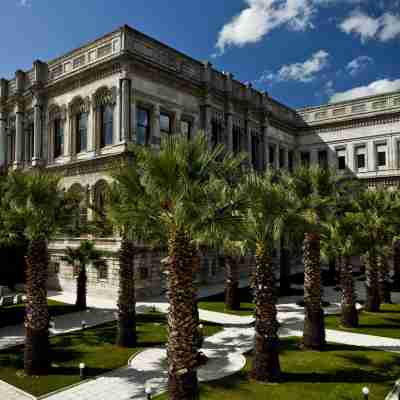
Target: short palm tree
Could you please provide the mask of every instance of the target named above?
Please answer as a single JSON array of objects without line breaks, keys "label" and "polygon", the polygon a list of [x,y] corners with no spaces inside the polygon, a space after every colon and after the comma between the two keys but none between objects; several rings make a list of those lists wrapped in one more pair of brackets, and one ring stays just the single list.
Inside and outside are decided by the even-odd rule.
[{"label": "short palm tree", "polygon": [[292,174],[283,176],[284,186],[293,199],[293,211],[298,217],[298,228],[302,229],[304,233],[303,243],[304,289],[305,317],[302,344],[305,348],[321,349],[325,344],[325,336],[324,315],[321,303],[321,288],[320,245],[321,232],[323,228],[323,223],[335,210],[338,184],[339,178],[332,170],[314,167],[301,167]]},{"label": "short palm tree", "polygon": [[163,226],[158,223],[156,214],[159,210],[153,202],[153,198],[147,194],[140,177],[137,166],[129,160],[112,171],[113,182],[110,188],[108,210],[107,215],[112,224],[118,231],[121,237],[121,247],[118,254],[119,262],[119,288],[117,305],[118,309],[118,330],[116,344],[121,347],[132,347],[136,345],[136,314],[135,309],[136,305],[134,259],[143,249],[143,243],[147,245],[165,245],[166,232],[162,231]]},{"label": "short palm tree", "polygon": [[50,364],[49,341],[49,315],[47,303],[47,291],[46,287],[49,262],[49,255],[47,245],[48,241],[64,226],[68,225],[72,210],[77,202],[71,202],[66,192],[60,189],[59,177],[36,171],[29,173],[14,172],[9,174],[5,186],[5,192],[1,199],[2,207],[7,208],[7,212],[2,215],[3,223],[8,231],[8,238],[10,242],[21,234],[29,243],[26,259],[26,290],[27,298],[26,307],[25,328],[26,332],[24,362],[25,372],[29,375],[45,373]]},{"label": "short palm tree", "polygon": [[263,175],[249,174],[246,184],[240,189],[247,193],[251,201],[245,219],[246,228],[245,233],[249,248],[255,251],[256,266],[253,277],[253,285],[255,296],[255,316],[256,320],[255,327],[256,332],[255,341],[255,352],[251,375],[255,379],[259,381],[275,381],[280,379],[281,374],[278,351],[279,340],[278,335],[278,327],[276,303],[277,297],[271,254],[275,243],[281,239],[284,229],[290,226],[295,219],[291,212],[290,199],[284,187],[277,183],[273,174],[268,172]]},{"label": "short palm tree", "polygon": [[169,332],[167,349],[168,357],[168,390],[170,400],[190,400],[196,398],[198,387],[196,369],[197,343],[196,338],[197,326],[196,317],[196,289],[193,282],[199,265],[196,247],[200,236],[215,223],[229,225],[234,224],[236,219],[232,214],[232,205],[223,203],[217,210],[209,204],[216,204],[209,199],[218,195],[219,181],[219,174],[239,167],[240,162],[236,162],[235,158],[224,154],[223,145],[210,150],[204,135],[198,134],[193,141],[177,136],[163,137],[159,151],[143,147],[139,152],[137,159],[142,181],[148,195],[152,196],[160,211],[156,221],[166,229],[168,241],[168,277],[167,290],[169,302],[168,328]]},{"label": "short palm tree", "polygon": [[62,261],[66,262],[74,268],[74,272],[76,275],[76,308],[79,310],[83,310],[87,308],[87,268],[89,264],[93,264],[96,267],[105,262],[104,257],[104,252],[100,251],[95,248],[95,243],[91,241],[83,240],[77,248],[66,247],[65,254],[62,258]]}]

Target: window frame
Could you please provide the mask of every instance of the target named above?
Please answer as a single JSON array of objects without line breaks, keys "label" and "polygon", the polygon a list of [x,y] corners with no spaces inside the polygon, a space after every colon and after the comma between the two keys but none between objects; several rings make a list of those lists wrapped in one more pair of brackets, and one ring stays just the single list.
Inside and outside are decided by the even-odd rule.
[{"label": "window frame", "polygon": [[[76,116],[76,141],[75,145],[76,149],[75,149],[77,154],[87,152],[88,146],[88,127],[89,117],[88,112],[79,112]],[[84,117],[86,122],[85,125],[84,130],[81,126],[81,118]],[[82,146],[83,141],[82,140],[82,132],[85,131],[85,147]]]},{"label": "window frame", "polygon": [[[114,145],[114,106],[108,103],[100,106],[100,148],[103,148]],[[107,109],[109,112],[109,120],[105,119]],[[111,135],[110,138],[106,134],[110,132],[106,128],[109,127]],[[111,139],[109,143],[107,139]]]},{"label": "window frame", "polygon": [[[161,111],[159,115],[159,120],[160,134],[171,135],[172,133],[172,116],[168,112],[162,111]],[[163,129],[162,124],[162,119],[164,118],[168,118],[168,128],[167,130]]]},{"label": "window frame", "polygon": [[[144,145],[145,146],[149,144],[150,135],[151,127],[151,113],[149,109],[143,106],[139,105],[137,105],[136,110],[136,143],[140,145]],[[138,140],[138,134],[139,128],[143,128],[145,132],[144,133],[143,143],[139,143]],[[147,124],[142,124],[141,125],[139,116],[142,111],[146,114]]]},{"label": "window frame", "polygon": [[[53,151],[53,155],[55,159],[63,156],[64,154],[64,129],[62,120],[60,118],[56,118],[53,122],[54,138]],[[58,141],[57,138],[62,139]]]}]

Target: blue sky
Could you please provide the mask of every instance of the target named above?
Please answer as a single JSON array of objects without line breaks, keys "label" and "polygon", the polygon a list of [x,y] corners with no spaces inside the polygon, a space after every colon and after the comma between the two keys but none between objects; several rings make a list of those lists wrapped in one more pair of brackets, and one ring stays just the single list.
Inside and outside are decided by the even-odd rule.
[{"label": "blue sky", "polygon": [[173,0],[1,0],[0,28],[1,46],[0,77],[11,78],[17,69],[29,69],[35,59],[49,60],[117,28],[126,23],[200,60],[210,60],[218,69],[231,72],[241,81],[250,82],[259,89],[268,91],[271,96],[292,107],[302,107],[400,89],[400,0]]}]

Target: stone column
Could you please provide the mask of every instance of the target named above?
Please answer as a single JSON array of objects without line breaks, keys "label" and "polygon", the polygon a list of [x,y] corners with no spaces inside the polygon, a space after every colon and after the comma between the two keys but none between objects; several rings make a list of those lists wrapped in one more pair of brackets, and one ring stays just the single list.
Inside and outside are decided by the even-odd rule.
[{"label": "stone column", "polygon": [[347,160],[348,170],[349,168],[351,172],[355,173],[357,172],[356,163],[355,165],[356,148],[355,146],[351,144],[352,145],[348,146],[347,156]]},{"label": "stone column", "polygon": [[274,167],[275,169],[279,169],[280,167],[280,147],[278,143],[277,142],[274,148],[275,154]]},{"label": "stone column", "polygon": [[43,108],[41,100],[39,98],[35,98],[34,103],[34,148],[32,164],[34,166],[40,165],[42,161],[42,157],[43,135],[43,123],[42,110]]},{"label": "stone column", "polygon": [[131,120],[132,122],[131,115],[131,80],[125,76],[120,80],[120,114],[121,118],[120,129],[121,129],[120,134],[120,141],[126,143],[131,141]]},{"label": "stone column", "polygon": [[311,149],[310,152],[310,165],[318,165],[318,149]]},{"label": "stone column", "polygon": [[4,111],[0,111],[0,168],[6,165],[7,161],[7,134],[6,130],[7,122],[7,116],[5,112]]},{"label": "stone column", "polygon": [[157,148],[155,149],[160,149],[161,140],[160,123],[160,105],[158,104],[154,104],[152,112],[151,136],[151,140],[150,140],[152,147]]},{"label": "stone column", "polygon": [[286,170],[290,169],[289,168],[289,152],[288,147],[284,147],[284,161],[283,165]]},{"label": "stone column", "polygon": [[182,114],[182,110],[178,109],[176,109],[174,113],[173,124],[172,129],[172,133],[175,134],[181,134],[181,124]]},{"label": "stone column", "polygon": [[376,165],[375,148],[375,144],[373,141],[369,141],[367,145],[367,157],[368,167],[368,171],[373,172],[371,171],[376,171]]},{"label": "stone column", "polygon": [[15,145],[14,168],[19,168],[22,163],[23,151],[24,117],[23,107],[21,104],[17,104],[16,112],[15,125],[16,132],[15,137]]}]

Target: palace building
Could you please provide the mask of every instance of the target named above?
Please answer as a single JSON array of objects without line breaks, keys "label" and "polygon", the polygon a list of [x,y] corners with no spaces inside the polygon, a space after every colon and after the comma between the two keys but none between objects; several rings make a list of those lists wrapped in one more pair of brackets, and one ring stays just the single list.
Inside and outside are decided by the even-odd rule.
[{"label": "palace building", "polygon": [[[110,178],[107,172],[115,161],[125,156],[129,143],[133,142],[158,148],[163,135],[179,133],[191,138],[201,129],[207,134],[210,144],[223,143],[233,152],[247,151],[252,165],[259,171],[267,167],[293,169],[296,165],[315,163],[336,168],[346,174],[353,174],[373,185],[379,182],[389,185],[397,184],[400,174],[400,92],[380,95],[343,102],[296,110],[279,103],[268,95],[236,80],[232,74],[218,71],[208,62],[200,62],[128,26],[124,26],[117,30],[51,61],[35,61],[29,71],[18,70],[12,80],[0,79],[0,167],[26,169],[40,167],[62,174],[65,188],[84,193],[86,201],[81,204],[80,217],[84,219],[92,217],[87,205],[89,201],[100,207],[104,204],[104,193]],[[153,250],[141,254],[136,268],[139,296],[159,293],[163,278],[160,268],[161,254]],[[53,263],[49,285],[54,288],[72,289],[74,285],[74,270],[59,260],[64,248],[78,244],[79,238],[56,239],[51,245]],[[89,273],[89,291],[113,296],[118,288],[118,260],[110,258],[107,265],[98,269],[92,267]],[[205,257],[198,282],[219,281],[223,276],[216,257]],[[97,240],[98,246],[113,251],[118,251],[119,239],[109,236]]]}]

